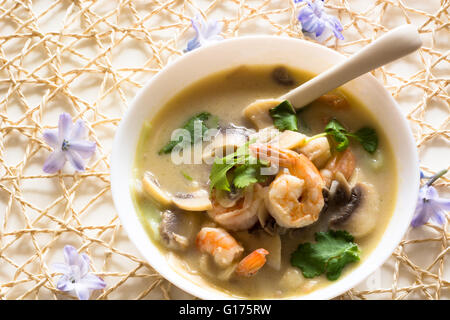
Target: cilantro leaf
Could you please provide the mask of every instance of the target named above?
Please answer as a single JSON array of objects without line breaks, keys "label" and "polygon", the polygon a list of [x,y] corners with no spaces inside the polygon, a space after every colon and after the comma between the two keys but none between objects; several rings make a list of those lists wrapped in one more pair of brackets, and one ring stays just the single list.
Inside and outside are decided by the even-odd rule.
[{"label": "cilantro leaf", "polygon": [[158,153],[159,154],[166,154],[171,152],[175,146],[182,142],[182,137],[179,137],[181,138],[177,141],[173,140],[168,142]]},{"label": "cilantro leaf", "polygon": [[346,135],[347,131],[336,119],[332,119],[327,125],[325,128],[325,132],[333,137],[336,142],[337,142],[336,149],[337,151],[341,151],[345,150],[348,146],[349,144],[349,140]]},{"label": "cilantro leaf", "polygon": [[249,164],[245,164],[238,167],[234,170],[233,185],[237,188],[244,188],[252,184],[265,181],[266,177],[260,175],[260,170],[263,164],[259,163]]},{"label": "cilantro leaf", "polygon": [[248,142],[240,147],[233,153],[222,158],[217,158],[214,162],[211,169],[210,176],[210,189],[217,188],[215,189],[221,190],[230,191],[230,184],[227,175],[228,171],[232,169],[236,164],[246,162],[242,159],[245,158],[249,153],[248,147],[250,142]]},{"label": "cilantro leaf", "polygon": [[221,159],[216,159],[213,164],[211,169],[210,176],[210,189],[215,188],[219,190],[231,191],[230,188],[230,184],[227,177],[227,173],[236,163],[226,163],[225,161],[221,161],[225,158]]},{"label": "cilantro leaf", "polygon": [[340,152],[345,150],[349,146],[349,141],[348,137],[352,137],[359,141],[365,150],[370,153],[374,153],[378,146],[378,137],[375,130],[369,127],[364,127],[360,129],[354,133],[349,133],[336,119],[332,119],[325,128],[325,132],[329,135],[333,137],[336,143],[336,150]]},{"label": "cilantro leaf", "polygon": [[351,134],[351,136],[357,139],[362,145],[365,150],[370,153],[374,153],[376,150],[378,146],[378,137],[375,130],[373,128],[367,127],[363,127],[357,131],[353,134]]},{"label": "cilantro leaf", "polygon": [[360,261],[360,250],[357,244],[353,242],[355,238],[346,231],[340,230],[330,230],[326,232],[319,232],[315,234],[316,243],[304,243],[299,245],[296,251],[291,254],[291,264],[301,269],[305,278],[312,278],[325,273],[329,280],[337,280],[340,276],[345,266],[350,263]]},{"label": "cilantro leaf", "polygon": [[[194,116],[187,121],[181,128],[188,131],[190,135],[191,139],[191,145],[199,141],[194,141],[196,137],[195,137],[194,133],[195,123],[199,121],[201,122],[202,138],[208,129],[204,122],[208,120],[211,115],[209,112],[203,112]],[[174,147],[183,142],[183,138],[179,136],[179,140],[171,140],[158,152],[160,155],[170,153]]]},{"label": "cilantro leaf", "polygon": [[[251,140],[237,149],[234,153],[222,158],[215,159],[210,172],[210,189],[216,188],[218,190],[231,191],[230,181],[237,188],[244,188],[256,182],[264,181],[266,179],[260,175],[260,168],[263,166],[267,166],[268,164],[259,161],[250,155],[249,146]],[[234,167],[236,167],[233,172],[230,170]]]},{"label": "cilantro leaf", "polygon": [[336,148],[336,150],[340,152],[345,150],[348,146],[349,144],[349,140],[345,134],[339,131],[337,131],[332,134],[334,138],[337,143]]},{"label": "cilantro leaf", "polygon": [[329,121],[325,128],[325,132],[332,132],[337,131],[341,132],[346,133],[347,131],[337,120],[333,118],[333,119]]},{"label": "cilantro leaf", "polygon": [[288,130],[294,131],[298,131],[298,128],[296,112],[292,105],[291,105],[289,101],[285,100],[277,106],[269,110],[270,115],[274,122],[274,126],[281,131]]},{"label": "cilantro leaf", "polygon": [[258,182],[257,174],[258,176],[258,169],[259,168],[254,165],[246,164],[248,165],[242,165],[236,168],[234,172],[233,184],[238,188],[244,188],[249,185],[253,184]]}]

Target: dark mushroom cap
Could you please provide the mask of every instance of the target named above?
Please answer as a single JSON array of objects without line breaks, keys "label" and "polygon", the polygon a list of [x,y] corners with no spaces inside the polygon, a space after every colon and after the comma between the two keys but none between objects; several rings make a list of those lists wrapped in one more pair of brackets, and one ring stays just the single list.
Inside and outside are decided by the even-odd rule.
[{"label": "dark mushroom cap", "polygon": [[[340,210],[331,218],[329,222],[330,226],[336,226],[341,224],[348,220],[352,214],[356,211],[361,204],[363,200],[363,191],[361,186],[358,184],[352,188],[351,192],[350,197],[346,204],[340,207]],[[345,200],[345,198],[341,196],[340,200]]]},{"label": "dark mushroom cap", "polygon": [[295,79],[289,74],[288,70],[284,67],[281,66],[276,68],[272,71],[272,77],[274,81],[281,85],[286,86],[291,86],[295,84]]},{"label": "dark mushroom cap", "polygon": [[176,231],[182,223],[180,219],[179,215],[169,210],[167,210],[162,213],[162,218],[161,222],[159,226],[159,233],[163,244],[168,248],[177,250],[184,249],[188,246],[189,242],[187,238],[176,233]]}]

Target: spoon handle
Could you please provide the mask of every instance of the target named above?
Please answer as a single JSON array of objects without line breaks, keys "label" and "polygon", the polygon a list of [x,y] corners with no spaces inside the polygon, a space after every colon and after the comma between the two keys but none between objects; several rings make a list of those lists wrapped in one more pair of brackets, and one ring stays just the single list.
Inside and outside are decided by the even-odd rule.
[{"label": "spoon handle", "polygon": [[416,29],[410,25],[403,25],[392,30],[341,63],[331,68],[284,95],[280,99],[289,100],[296,109],[300,108],[313,101],[322,95],[332,90],[361,75],[411,53],[421,47],[422,43]]}]

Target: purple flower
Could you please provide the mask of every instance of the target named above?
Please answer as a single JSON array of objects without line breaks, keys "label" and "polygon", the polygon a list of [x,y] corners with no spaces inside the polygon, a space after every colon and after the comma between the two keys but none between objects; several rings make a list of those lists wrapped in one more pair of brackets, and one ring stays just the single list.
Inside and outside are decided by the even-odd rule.
[{"label": "purple flower", "polygon": [[101,278],[89,273],[89,266],[90,258],[85,254],[79,254],[73,246],[67,245],[64,248],[65,263],[57,263],[53,265],[53,269],[57,272],[62,274],[57,283],[57,289],[62,291],[69,292],[76,295],[81,300],[88,300],[92,290],[102,289],[106,287],[106,283]]},{"label": "purple flower", "polygon": [[191,51],[201,46],[211,42],[222,40],[224,38],[220,35],[223,25],[223,24],[214,20],[209,22],[204,20],[201,16],[197,15],[194,19],[191,20],[193,27],[196,33],[195,37],[189,41],[188,41],[186,49],[183,51],[187,52]]},{"label": "purple flower", "polygon": [[419,193],[419,197],[414,217],[411,224],[414,227],[422,226],[430,220],[430,219],[441,225],[445,222],[446,215],[446,211],[450,210],[450,199],[440,198],[436,189],[432,185],[434,182],[447,172],[447,170],[443,170],[438,173],[429,179],[429,180],[425,185],[421,187]]},{"label": "purple flower", "polygon": [[422,170],[420,170],[420,179],[422,179],[426,178],[426,177]]},{"label": "purple flower", "polygon": [[54,129],[44,130],[43,137],[47,144],[53,148],[53,152],[46,161],[42,170],[47,173],[54,173],[61,169],[67,160],[68,160],[77,171],[84,171],[84,160],[90,157],[95,153],[96,147],[95,142],[82,140],[87,136],[87,131],[84,122],[81,120],[77,120],[75,124],[72,123],[72,117],[66,113],[62,113],[59,118],[58,129]]},{"label": "purple flower", "polygon": [[295,3],[304,2],[306,3],[306,6],[302,7],[299,12],[298,19],[301,22],[302,28],[306,35],[314,39],[321,41],[325,40],[332,31],[336,38],[343,40],[344,38],[341,33],[343,29],[341,24],[337,18],[328,14],[324,12],[324,5],[322,0],[295,0]]}]

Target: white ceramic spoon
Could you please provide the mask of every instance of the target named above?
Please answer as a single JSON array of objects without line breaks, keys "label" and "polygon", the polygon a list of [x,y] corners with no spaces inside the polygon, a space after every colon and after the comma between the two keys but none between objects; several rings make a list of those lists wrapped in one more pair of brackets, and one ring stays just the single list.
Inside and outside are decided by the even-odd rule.
[{"label": "white ceramic spoon", "polygon": [[413,52],[421,47],[422,43],[417,31],[412,25],[405,25],[395,28],[387,33],[343,62],[333,67],[282,96],[280,99],[289,101],[297,109],[301,108],[314,100],[349,81],[358,77],[370,71],[393,61]]}]

